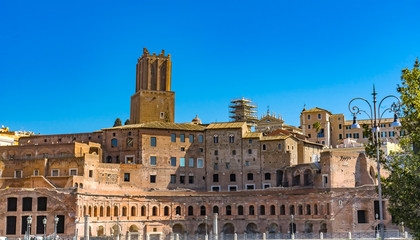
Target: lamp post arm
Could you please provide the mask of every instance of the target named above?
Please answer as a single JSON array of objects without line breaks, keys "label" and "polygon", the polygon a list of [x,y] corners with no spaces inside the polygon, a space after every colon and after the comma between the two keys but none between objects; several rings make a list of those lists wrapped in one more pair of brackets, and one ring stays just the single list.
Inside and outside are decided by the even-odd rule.
[{"label": "lamp post arm", "polygon": [[385,97],[380,101],[380,102],[378,106],[378,112],[379,114],[381,107],[381,103],[382,105],[383,101],[389,98],[395,98],[396,100],[396,102],[393,102],[390,107],[384,110],[380,115],[378,119],[378,125],[379,125],[381,120],[384,113],[388,111],[388,112],[392,112],[396,113],[400,111],[402,105],[400,100],[397,96],[393,95],[389,95]]},{"label": "lamp post arm", "polygon": [[[357,97],[358,98],[353,98],[349,103],[349,110],[355,117],[358,114],[362,114],[359,112],[364,112],[368,117],[368,119],[371,119],[371,123],[373,127],[373,122],[372,115],[373,117],[372,107],[370,103],[365,98]],[[365,110],[361,110],[357,105],[351,106],[353,101],[355,101],[356,100],[361,100],[368,104],[370,110],[370,114],[366,111]]]}]

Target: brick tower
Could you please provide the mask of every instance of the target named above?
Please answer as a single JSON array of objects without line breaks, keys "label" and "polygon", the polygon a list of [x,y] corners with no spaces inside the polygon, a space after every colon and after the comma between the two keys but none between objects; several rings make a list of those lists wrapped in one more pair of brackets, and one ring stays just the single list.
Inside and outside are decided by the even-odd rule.
[{"label": "brick tower", "polygon": [[175,93],[171,91],[171,66],[170,53],[166,57],[163,49],[157,56],[154,52],[151,56],[145,47],[143,50],[143,54],[138,60],[136,67],[136,90],[135,94],[131,96],[131,100],[130,123],[133,124],[157,121],[174,122],[175,106]]}]

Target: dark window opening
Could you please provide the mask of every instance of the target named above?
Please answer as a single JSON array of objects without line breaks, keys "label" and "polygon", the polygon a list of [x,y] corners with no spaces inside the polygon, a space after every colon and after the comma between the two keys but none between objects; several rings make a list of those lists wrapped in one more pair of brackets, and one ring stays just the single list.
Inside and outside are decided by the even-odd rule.
[{"label": "dark window opening", "polygon": [[367,211],[365,210],[359,210],[357,211],[358,223],[368,223],[367,220]]},{"label": "dark window opening", "polygon": [[36,223],[36,234],[44,234],[44,228],[43,219],[47,217],[45,216],[37,216]]},{"label": "dark window opening", "polygon": [[57,216],[59,220],[57,224],[57,233],[64,233],[65,231],[65,216],[63,215],[57,215]]},{"label": "dark window opening", "polygon": [[17,198],[11,197],[12,198],[8,198],[7,201],[7,211],[17,211]]},{"label": "dark window opening", "polygon": [[244,215],[244,210],[243,206],[238,206],[238,215]]},{"label": "dark window opening", "polygon": [[16,218],[17,220],[16,216],[7,216],[6,219],[6,235],[15,235],[16,233]]},{"label": "dark window opening", "polygon": [[22,210],[25,211],[32,211],[32,198],[28,197],[24,197],[23,199],[22,206]]},{"label": "dark window opening", "polygon": [[47,211],[47,197],[38,197],[38,201],[37,208],[38,211]]}]

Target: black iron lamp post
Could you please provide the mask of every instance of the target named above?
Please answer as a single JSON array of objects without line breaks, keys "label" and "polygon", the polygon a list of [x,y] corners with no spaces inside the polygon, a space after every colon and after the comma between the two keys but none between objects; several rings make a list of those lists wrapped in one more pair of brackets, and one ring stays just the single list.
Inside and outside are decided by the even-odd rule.
[{"label": "black iron lamp post", "polygon": [[[380,175],[380,161],[379,150],[380,124],[383,114],[387,112],[394,112],[394,121],[391,125],[391,127],[395,127],[402,126],[398,120],[397,114],[399,113],[401,106],[401,102],[399,98],[393,95],[389,95],[383,98],[379,103],[377,108],[377,101],[376,97],[375,86],[373,86],[373,110],[371,104],[365,99],[360,97],[352,99],[349,103],[349,111],[354,115],[353,123],[350,128],[361,128],[357,121],[356,115],[363,112],[370,118],[371,122],[374,141],[376,148],[377,166],[378,184],[379,206],[379,214],[380,222],[379,224],[380,238],[384,239],[383,211],[382,200],[381,178]],[[359,107],[355,105],[351,106],[354,100],[361,100],[367,103],[370,110],[370,114],[366,111],[359,109]],[[381,112],[381,105],[387,98],[393,99],[392,105]]]}]

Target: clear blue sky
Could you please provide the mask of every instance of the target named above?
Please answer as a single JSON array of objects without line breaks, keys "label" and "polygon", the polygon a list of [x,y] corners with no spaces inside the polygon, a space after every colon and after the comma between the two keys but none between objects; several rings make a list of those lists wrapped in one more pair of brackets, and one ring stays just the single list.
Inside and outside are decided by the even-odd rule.
[{"label": "clear blue sky", "polygon": [[189,122],[197,114],[204,123],[228,121],[228,104],[231,98],[250,97],[258,106],[259,115],[267,110],[282,114],[287,124],[299,126],[299,116],[303,106],[324,108],[336,113],[345,113],[349,119],[348,102],[354,97],[371,97],[372,84],[376,85],[379,97],[396,93],[395,89],[400,80],[401,68],[411,68],[416,57],[420,55],[419,1],[190,1],[29,1],[0,1],[0,125],[7,125],[13,130],[28,130],[43,134],[84,132],[93,131],[112,126],[117,116],[124,120],[129,118],[130,98],[135,89],[135,64],[145,46],[151,52],[159,52],[163,49],[172,56],[172,90],[176,92],[176,122]]}]

